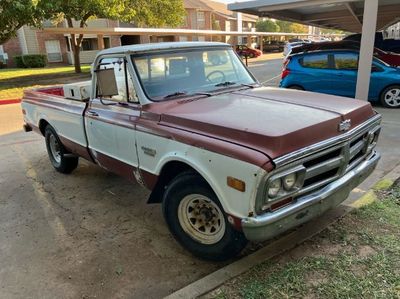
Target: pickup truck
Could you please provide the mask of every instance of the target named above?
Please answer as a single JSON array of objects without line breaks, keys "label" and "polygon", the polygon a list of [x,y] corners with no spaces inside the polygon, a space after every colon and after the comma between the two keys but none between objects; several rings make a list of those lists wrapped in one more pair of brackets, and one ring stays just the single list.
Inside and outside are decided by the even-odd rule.
[{"label": "pickup truck", "polygon": [[351,190],[361,183],[374,169],[380,157],[375,148],[380,131],[381,116],[373,110],[368,102],[302,91],[262,87],[244,65],[230,45],[222,43],[185,42],[135,45],[106,49],[99,52],[92,67],[92,82],[85,87],[89,96],[73,97],[63,86],[28,90],[24,92],[22,107],[26,131],[34,131],[44,136],[50,162],[55,169],[62,173],[70,173],[77,167],[79,158],[85,159],[141,185],[151,190],[148,203],[161,203],[166,223],[177,241],[193,254],[201,258],[212,260],[228,259],[238,254],[248,242],[268,240],[321,214],[344,201]]}]

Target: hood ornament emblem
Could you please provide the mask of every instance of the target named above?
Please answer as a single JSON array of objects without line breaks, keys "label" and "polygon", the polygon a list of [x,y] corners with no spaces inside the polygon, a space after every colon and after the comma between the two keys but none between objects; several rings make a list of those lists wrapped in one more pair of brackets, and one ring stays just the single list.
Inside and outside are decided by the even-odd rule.
[{"label": "hood ornament emblem", "polygon": [[350,129],[351,125],[351,121],[350,119],[346,119],[346,120],[340,122],[338,126],[338,131],[341,132],[348,131]]}]

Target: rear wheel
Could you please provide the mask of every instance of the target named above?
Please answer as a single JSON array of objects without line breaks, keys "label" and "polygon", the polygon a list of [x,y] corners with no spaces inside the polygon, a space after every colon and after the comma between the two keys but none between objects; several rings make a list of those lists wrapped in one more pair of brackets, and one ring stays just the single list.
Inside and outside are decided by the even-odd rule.
[{"label": "rear wheel", "polygon": [[78,157],[69,154],[62,144],[58,136],[53,127],[48,124],[45,130],[45,136],[46,146],[50,161],[55,169],[59,172],[66,174],[70,173],[77,167],[78,163]]},{"label": "rear wheel", "polygon": [[225,260],[235,256],[246,246],[247,241],[242,232],[236,231],[229,223],[221,205],[216,195],[203,178],[197,174],[192,172],[186,172],[175,178],[171,184],[167,187],[163,200],[163,210],[165,219],[171,232],[179,243],[194,255],[201,258],[209,260]]},{"label": "rear wheel", "polygon": [[392,85],[383,90],[380,97],[380,101],[383,106],[389,108],[399,108],[400,106],[400,85]]}]

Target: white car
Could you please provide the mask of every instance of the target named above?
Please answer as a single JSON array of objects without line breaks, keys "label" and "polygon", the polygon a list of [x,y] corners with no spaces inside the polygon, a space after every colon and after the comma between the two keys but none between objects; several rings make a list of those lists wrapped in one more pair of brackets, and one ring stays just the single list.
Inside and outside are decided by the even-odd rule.
[{"label": "white car", "polygon": [[298,46],[305,44],[305,42],[293,42],[291,43],[287,43],[284,48],[283,55],[283,56],[287,57],[285,56],[289,55],[293,47]]}]

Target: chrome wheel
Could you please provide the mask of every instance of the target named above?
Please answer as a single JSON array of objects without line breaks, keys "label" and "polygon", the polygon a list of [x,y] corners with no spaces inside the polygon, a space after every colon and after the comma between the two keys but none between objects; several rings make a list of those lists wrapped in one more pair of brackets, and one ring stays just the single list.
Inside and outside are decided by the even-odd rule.
[{"label": "chrome wheel", "polygon": [[225,233],[225,221],[223,213],[216,203],[207,197],[199,194],[191,194],[184,197],[179,204],[178,209],[178,219],[181,227],[187,234],[195,240],[203,244],[215,244],[221,240]]},{"label": "chrome wheel", "polygon": [[393,89],[389,89],[384,95],[384,100],[387,105],[391,107],[399,107],[400,105],[400,88],[391,88]]},{"label": "chrome wheel", "polygon": [[57,163],[61,163],[61,152],[60,145],[57,139],[54,135],[55,134],[51,134],[49,137],[49,141],[50,151],[53,158]]}]

